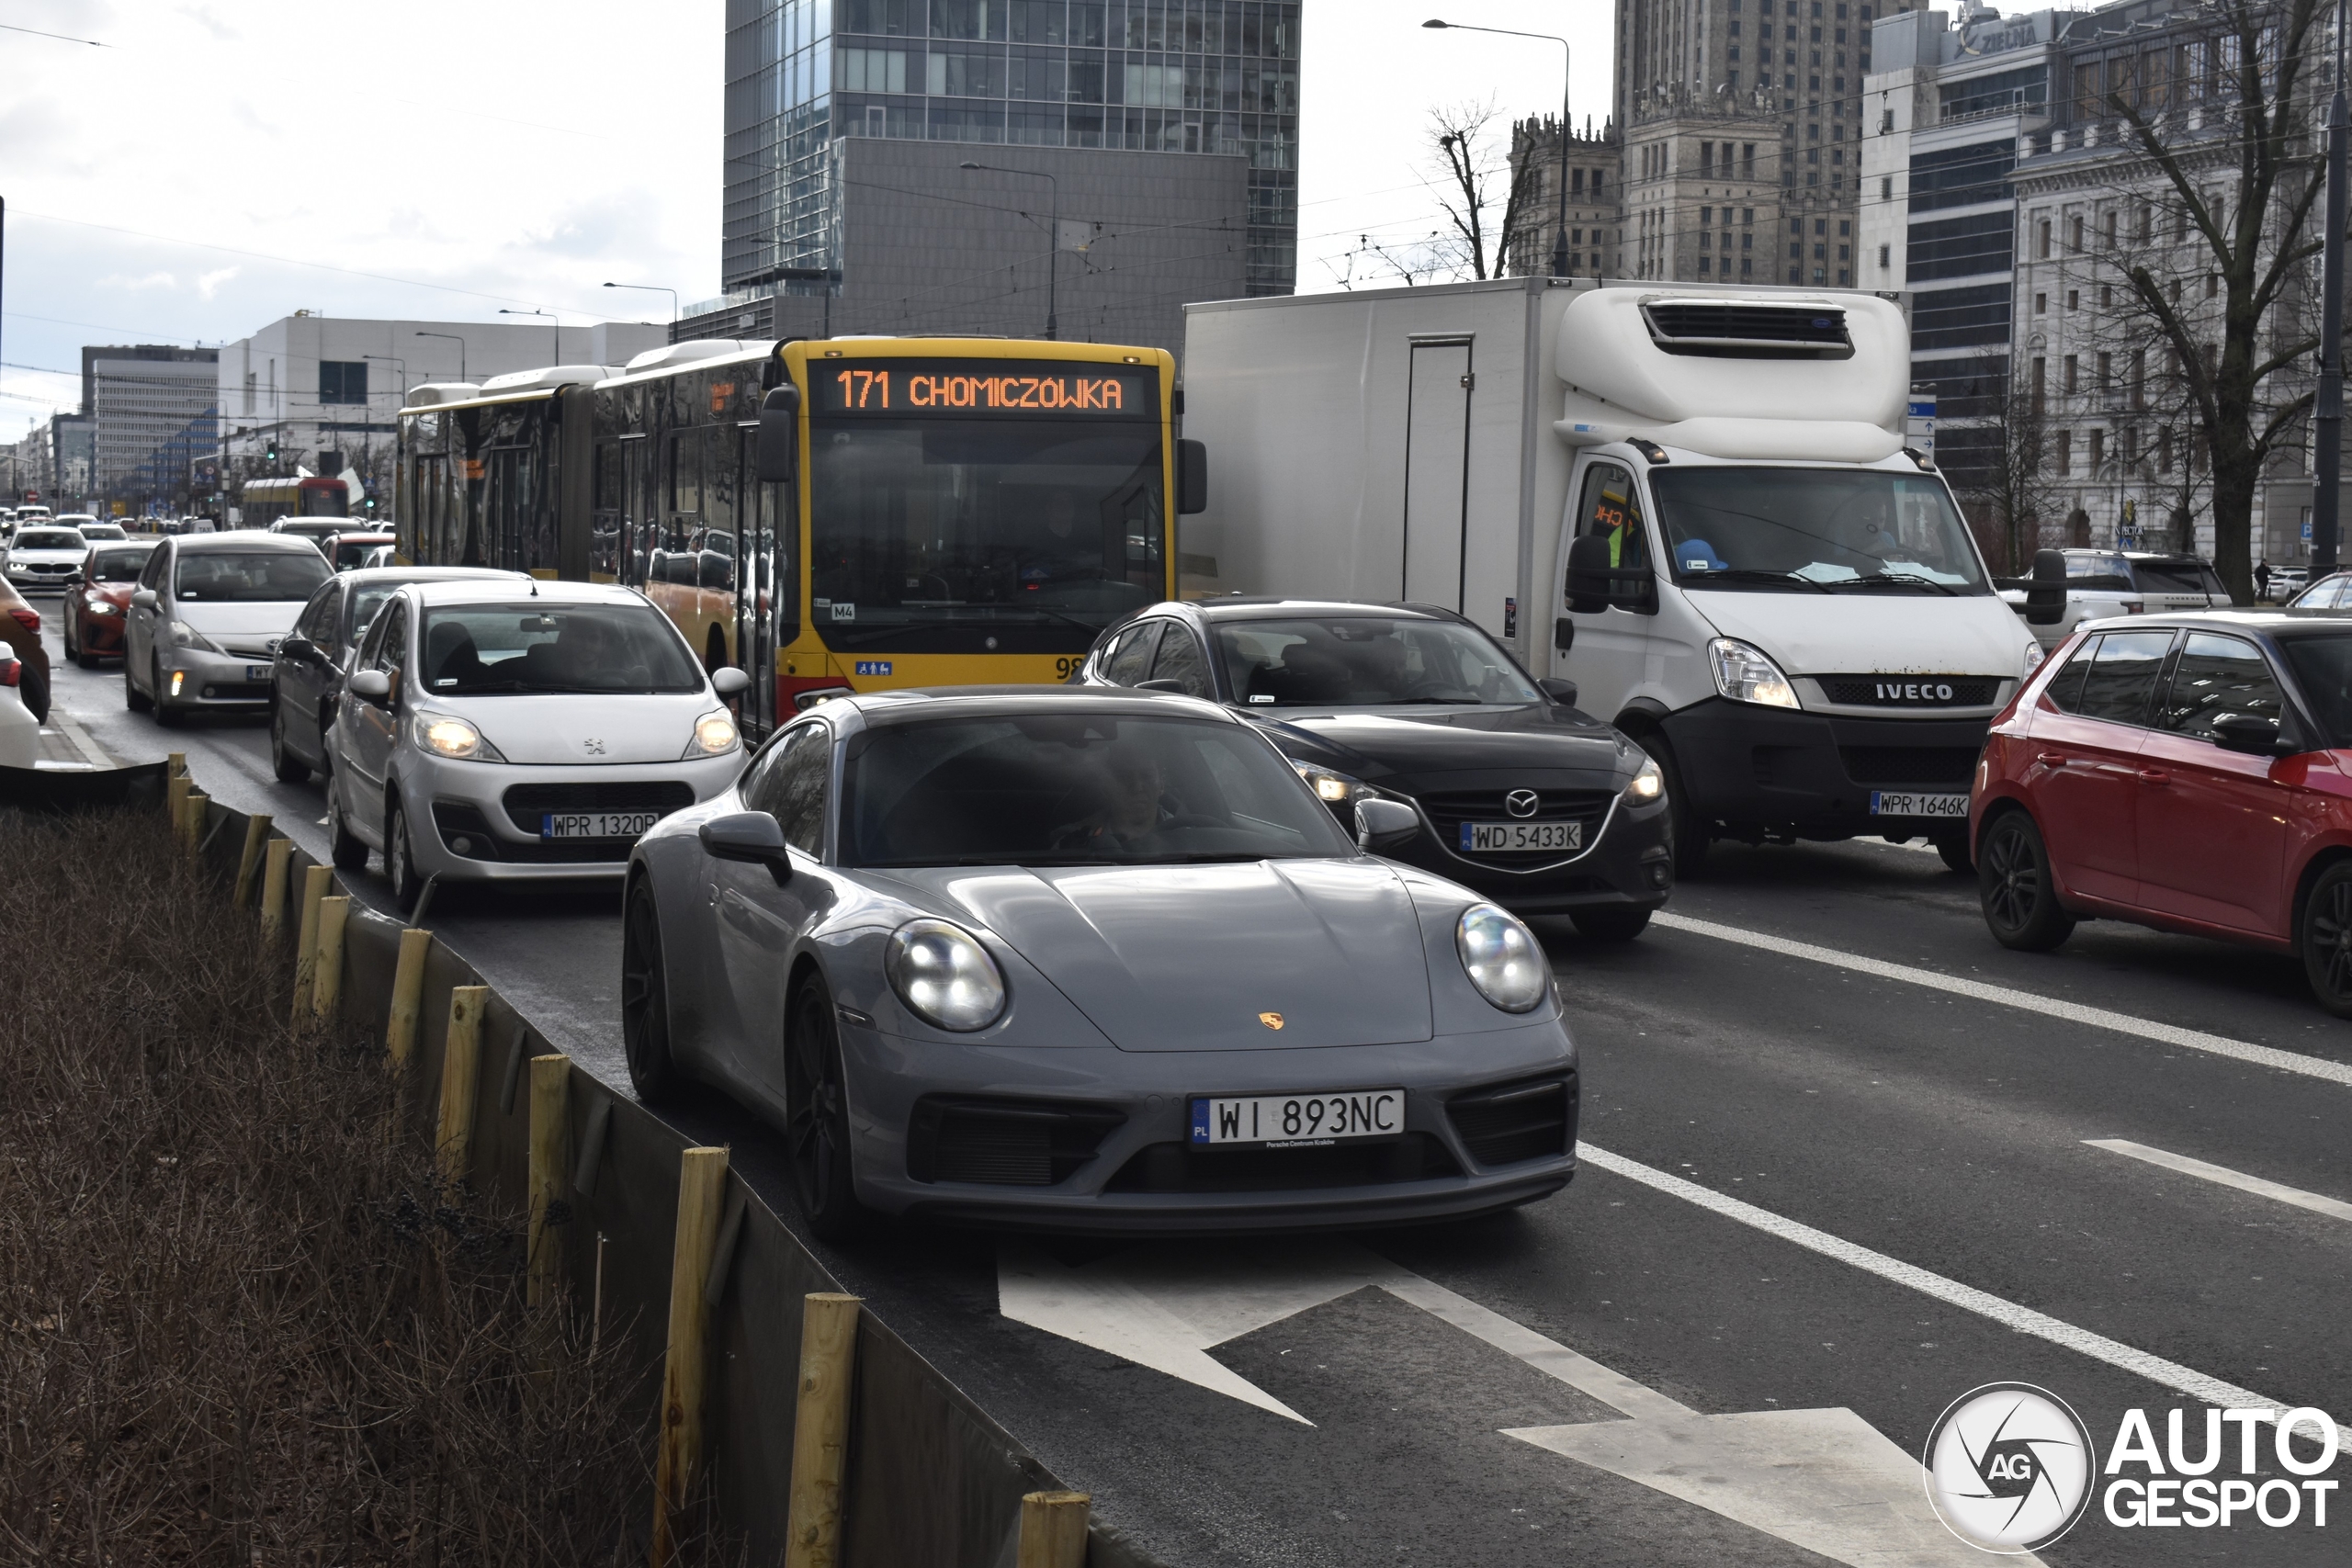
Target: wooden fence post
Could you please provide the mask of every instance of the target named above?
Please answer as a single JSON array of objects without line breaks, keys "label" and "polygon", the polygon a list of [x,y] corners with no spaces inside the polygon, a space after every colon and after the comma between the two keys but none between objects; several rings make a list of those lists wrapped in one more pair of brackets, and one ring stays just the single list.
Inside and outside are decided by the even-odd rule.
[{"label": "wooden fence post", "polygon": [[293,1007],[293,1020],[299,1026],[310,1010],[316,964],[316,947],[320,907],[332,885],[333,872],[328,866],[315,864],[306,869],[299,926]]},{"label": "wooden fence post", "polygon": [[563,1227],[549,1225],[548,1217],[554,1204],[560,1201],[570,1163],[568,1110],[570,1059],[560,1054],[533,1057],[529,1065],[529,1190],[526,1300],[534,1307],[556,1299],[565,1276]]},{"label": "wooden fence post", "polygon": [[166,808],[167,819],[175,833],[181,831],[184,819],[184,802],[192,786],[192,780],[188,774],[184,753],[173,752],[166,756]]},{"label": "wooden fence post", "polygon": [[435,1147],[441,1180],[453,1187],[469,1174],[471,1138],[477,1104],[481,1027],[490,988],[484,986],[454,987],[451,995],[440,1090],[439,1110]]},{"label": "wooden fence post", "polygon": [[251,897],[273,821],[269,814],[254,814],[249,818],[232,902],[235,908],[243,908]]},{"label": "wooden fence post", "polygon": [[201,793],[191,790],[182,797],[179,829],[184,851],[192,861],[198,856],[209,797]]},{"label": "wooden fence post", "polygon": [[431,932],[409,927],[401,931],[388,1016],[386,1048],[388,1059],[396,1079],[405,1074],[413,1053],[427,960],[432,941]]},{"label": "wooden fence post", "polygon": [[267,845],[263,879],[260,924],[262,940],[266,949],[273,948],[280,939],[283,926],[292,846],[290,840],[281,837],[270,840]]},{"label": "wooden fence post", "polygon": [[1085,1493],[1060,1491],[1026,1494],[1023,1498],[1016,1568],[1083,1568],[1086,1557],[1091,1495]]},{"label": "wooden fence post", "polygon": [[794,1442],[792,1446],[786,1568],[835,1568],[839,1555],[851,1395],[860,1307],[858,1296],[813,1292],[805,1297]]},{"label": "wooden fence post", "polygon": [[707,1278],[716,1245],[728,1166],[728,1150],[718,1147],[691,1147],[683,1152],[660,1426],[651,1559],[653,1568],[672,1568],[676,1559],[678,1529],[691,1480],[701,1457],[707,1368],[708,1315],[705,1302]]},{"label": "wooden fence post", "polygon": [[321,898],[317,919],[317,945],[311,987],[311,1018],[320,1024],[332,1022],[339,999],[345,927],[352,900],[346,896]]}]

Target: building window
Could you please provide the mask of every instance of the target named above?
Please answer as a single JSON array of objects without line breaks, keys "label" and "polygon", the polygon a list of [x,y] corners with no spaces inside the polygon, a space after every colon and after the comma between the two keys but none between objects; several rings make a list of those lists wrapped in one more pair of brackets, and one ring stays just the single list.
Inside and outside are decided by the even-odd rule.
[{"label": "building window", "polygon": [[2132,350],[2131,365],[2131,382],[2132,406],[2136,410],[2143,410],[2146,406],[2145,394],[2146,352],[2144,348]]},{"label": "building window", "polygon": [[2095,428],[2088,433],[2087,443],[2087,471],[2090,476],[2097,477],[2104,460],[2105,429]]},{"label": "building window", "polygon": [[2037,292],[2034,296],[2033,310],[2035,314],[2046,313],[2047,304],[2047,294],[2042,292]]},{"label": "building window", "polygon": [[2111,384],[2111,353],[2101,351],[2096,355],[2096,389],[2103,395],[2109,391]]},{"label": "building window", "polygon": [[2063,371],[2062,390],[2068,395],[2076,394],[2078,388],[2078,355],[2069,355],[2063,359]]},{"label": "building window", "polygon": [[319,401],[322,404],[365,405],[368,401],[368,366],[365,361],[341,362],[322,360],[320,364],[320,384]]},{"label": "building window", "polygon": [[2036,356],[2030,362],[2030,393],[2031,413],[2039,418],[2044,411],[2045,363],[2043,357]]},{"label": "building window", "polygon": [[1889,269],[1891,265],[1891,245],[1883,244],[1879,247],[1878,259],[1878,265],[1883,270]]},{"label": "building window", "polygon": [[2079,253],[2083,250],[2084,231],[2084,220],[2080,215],[2075,215],[2069,219],[2069,248],[2071,252]]},{"label": "building window", "polygon": [[1838,284],[1842,287],[1850,286],[1850,269],[1842,267],[1838,270]]},{"label": "building window", "polygon": [[2052,465],[2053,473],[2060,476],[2071,474],[2071,454],[2072,443],[2070,431],[2062,430],[2055,433],[2052,449]]}]

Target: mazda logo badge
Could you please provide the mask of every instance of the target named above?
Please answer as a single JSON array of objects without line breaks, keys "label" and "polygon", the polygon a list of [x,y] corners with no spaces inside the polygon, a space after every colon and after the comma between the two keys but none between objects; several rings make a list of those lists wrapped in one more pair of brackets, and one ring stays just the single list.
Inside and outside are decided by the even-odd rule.
[{"label": "mazda logo badge", "polygon": [[1540,798],[1537,793],[1531,790],[1521,789],[1510,792],[1504,798],[1505,807],[1512,817],[1522,818],[1532,817],[1539,808]]}]

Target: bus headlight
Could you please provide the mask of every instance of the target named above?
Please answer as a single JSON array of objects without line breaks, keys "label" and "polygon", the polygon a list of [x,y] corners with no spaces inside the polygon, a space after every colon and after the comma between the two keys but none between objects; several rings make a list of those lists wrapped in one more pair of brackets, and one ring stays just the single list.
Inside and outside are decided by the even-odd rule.
[{"label": "bus headlight", "polygon": [[1733,700],[1792,709],[1799,706],[1792,686],[1774,662],[1761,650],[1738,639],[1717,637],[1707,644],[1708,657],[1719,694]]},{"label": "bus headlight", "polygon": [[1456,942],[1458,954],[1469,981],[1488,1002],[1508,1013],[1524,1013],[1538,1006],[1547,993],[1551,978],[1540,946],[1525,925],[1494,905],[1481,903],[1465,910],[1457,923]]},{"label": "bus headlight", "polygon": [[739,731],[729,716],[724,710],[717,710],[704,716],[695,722],[693,738],[682,756],[682,760],[720,755],[734,750],[740,742]]},{"label": "bus headlight", "polygon": [[925,1021],[950,1032],[972,1032],[988,1028],[1003,1015],[1008,991],[998,965],[977,939],[957,926],[938,919],[918,919],[900,927],[890,936],[885,958],[886,974],[894,990],[911,1011]]}]

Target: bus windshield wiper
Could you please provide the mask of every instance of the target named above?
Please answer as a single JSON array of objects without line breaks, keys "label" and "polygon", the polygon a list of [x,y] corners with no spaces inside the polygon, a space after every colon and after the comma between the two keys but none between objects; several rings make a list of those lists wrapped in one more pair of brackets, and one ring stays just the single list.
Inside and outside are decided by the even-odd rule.
[{"label": "bus windshield wiper", "polygon": [[1821,582],[1795,572],[1758,569],[1728,567],[1696,570],[1686,569],[1679,573],[1684,578],[1716,579],[1732,581],[1770,583],[1775,585],[1796,584],[1819,592],[1831,592]]},{"label": "bus windshield wiper", "polygon": [[1932,589],[1947,596],[1957,596],[1957,591],[1950,585],[1920,574],[1905,572],[1882,572],[1857,576],[1849,580],[1841,580],[1832,588],[1842,588],[1851,585],[1873,586],[1883,584],[1918,585]]}]

